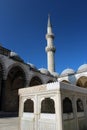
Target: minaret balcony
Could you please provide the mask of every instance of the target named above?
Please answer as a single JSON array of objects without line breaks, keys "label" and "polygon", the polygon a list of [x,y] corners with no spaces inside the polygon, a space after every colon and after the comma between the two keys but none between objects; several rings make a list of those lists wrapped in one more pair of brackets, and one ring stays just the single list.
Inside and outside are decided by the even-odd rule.
[{"label": "minaret balcony", "polygon": [[49,33],[47,34],[46,35],[46,39],[50,38],[54,39],[54,34],[53,33]]},{"label": "minaret balcony", "polygon": [[47,46],[45,49],[47,53],[48,52],[50,51],[55,52],[56,50],[57,49],[53,46],[49,46],[51,47]]}]

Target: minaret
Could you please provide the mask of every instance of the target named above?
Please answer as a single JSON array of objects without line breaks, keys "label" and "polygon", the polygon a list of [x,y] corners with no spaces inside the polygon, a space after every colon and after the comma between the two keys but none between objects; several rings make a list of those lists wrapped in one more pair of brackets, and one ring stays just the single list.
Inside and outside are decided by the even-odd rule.
[{"label": "minaret", "polygon": [[55,71],[55,67],[54,54],[56,50],[53,43],[54,37],[54,35],[52,31],[52,26],[50,20],[50,14],[48,17],[47,33],[46,35],[47,45],[45,49],[47,53],[47,59],[48,69],[51,73]]}]

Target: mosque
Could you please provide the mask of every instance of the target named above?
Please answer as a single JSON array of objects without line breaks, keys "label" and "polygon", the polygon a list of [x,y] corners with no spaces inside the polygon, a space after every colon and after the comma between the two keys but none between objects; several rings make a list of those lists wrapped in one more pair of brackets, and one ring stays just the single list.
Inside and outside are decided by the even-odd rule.
[{"label": "mosque", "polygon": [[19,102],[18,89],[23,88],[34,86],[38,85],[45,84],[57,81],[66,83],[76,85],[80,87],[86,88],[87,86],[87,64],[84,64],[80,66],[76,72],[72,69],[70,68],[63,70],[61,74],[56,73],[55,70],[55,59],[54,57],[56,49],[54,45],[54,35],[52,31],[52,27],[51,23],[50,16],[48,17],[47,32],[46,36],[47,44],[45,50],[47,54],[47,61],[48,69],[43,68],[37,69],[33,64],[29,63],[25,63],[23,59],[16,53],[11,51],[12,50],[7,49],[2,46],[0,46],[0,114],[4,112],[5,113],[18,113],[19,106]]}]

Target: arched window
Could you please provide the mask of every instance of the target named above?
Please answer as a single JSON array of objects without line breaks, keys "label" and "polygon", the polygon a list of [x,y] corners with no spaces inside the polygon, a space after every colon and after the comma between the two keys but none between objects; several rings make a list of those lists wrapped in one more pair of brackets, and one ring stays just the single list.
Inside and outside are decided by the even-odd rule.
[{"label": "arched window", "polygon": [[76,103],[77,103],[77,112],[83,112],[84,110],[83,103],[81,99],[78,99]]},{"label": "arched window", "polygon": [[30,82],[29,86],[41,85],[42,83],[41,79],[38,77],[36,76],[32,78]]},{"label": "arched window", "polygon": [[34,104],[32,100],[31,99],[27,99],[24,104],[24,112],[32,112],[33,114],[34,110]]},{"label": "arched window", "polygon": [[70,84],[70,82],[66,80],[62,80],[61,82]]},{"label": "arched window", "polygon": [[72,113],[73,111],[72,104],[71,100],[67,97],[63,100],[63,113]]},{"label": "arched window", "polygon": [[55,105],[54,107],[55,104],[53,100],[54,99],[46,98],[42,101],[41,106],[41,113],[55,113]]}]

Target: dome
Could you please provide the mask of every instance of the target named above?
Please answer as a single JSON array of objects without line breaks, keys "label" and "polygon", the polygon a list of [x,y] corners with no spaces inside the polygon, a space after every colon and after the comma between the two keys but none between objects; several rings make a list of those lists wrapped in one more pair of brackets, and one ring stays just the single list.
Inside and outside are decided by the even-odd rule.
[{"label": "dome", "polygon": [[22,62],[24,62],[22,58],[16,53],[12,51],[10,53],[10,57],[15,60]]},{"label": "dome", "polygon": [[31,68],[37,69],[36,66],[30,63],[26,63],[29,65],[30,65]]},{"label": "dome", "polygon": [[16,56],[18,56],[18,54],[12,51],[11,50],[10,55],[11,57]]},{"label": "dome", "polygon": [[49,75],[50,73],[47,69],[43,68],[40,68],[39,71],[44,74]]},{"label": "dome", "polygon": [[84,64],[79,67],[77,72],[87,71],[87,64]]},{"label": "dome", "polygon": [[58,73],[54,72],[52,72],[51,75],[53,75],[53,76],[58,78],[59,77]]},{"label": "dome", "polygon": [[72,69],[70,68],[66,68],[68,69],[63,70],[61,74],[61,76],[65,75],[74,74],[76,72]]}]

